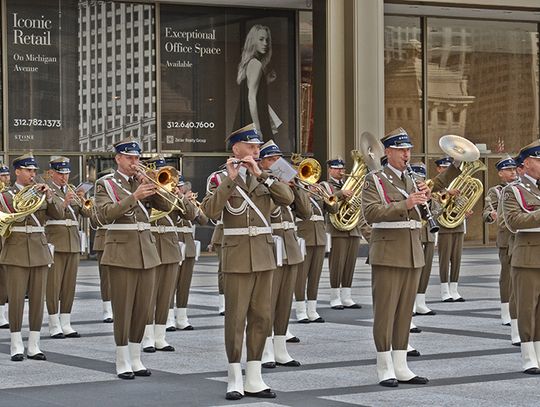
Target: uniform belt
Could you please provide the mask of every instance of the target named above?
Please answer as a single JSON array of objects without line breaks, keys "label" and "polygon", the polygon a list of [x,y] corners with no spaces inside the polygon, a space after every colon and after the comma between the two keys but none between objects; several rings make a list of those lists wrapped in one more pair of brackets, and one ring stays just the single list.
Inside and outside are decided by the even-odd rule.
[{"label": "uniform belt", "polygon": [[103,229],[116,231],[129,230],[134,230],[139,231],[150,230],[151,225],[149,223],[141,222],[136,222],[138,223],[128,224],[113,224],[105,225]]},{"label": "uniform belt", "polygon": [[276,223],[271,223],[271,226],[272,230],[287,230],[294,229],[296,232],[297,228],[297,227],[294,222],[286,221],[282,221],[284,222]]},{"label": "uniform belt", "polygon": [[177,228],[173,226],[158,225],[156,226],[151,226],[150,229],[151,232],[155,232],[159,234],[175,232],[177,231]]},{"label": "uniform belt", "polygon": [[372,224],[372,228],[385,229],[420,229],[422,226],[422,222],[414,220],[410,220],[408,221],[403,221],[381,222],[377,222]]},{"label": "uniform belt", "polygon": [[251,226],[244,228],[223,228],[223,232],[225,236],[243,236],[241,235],[256,236],[262,234],[271,234],[272,230],[272,227],[266,227]]},{"label": "uniform belt", "polygon": [[523,233],[540,232],[540,228],[538,227],[535,228],[519,229],[515,232],[517,233],[521,232]]},{"label": "uniform belt", "polygon": [[215,226],[223,225],[223,222],[221,220],[217,220],[219,221],[216,221]]},{"label": "uniform belt", "polygon": [[312,215],[309,220],[312,221],[323,221],[325,220],[324,216],[318,215]]},{"label": "uniform belt", "polygon": [[181,233],[193,233],[193,229],[194,228],[185,226],[183,227],[176,227],[175,230],[176,232]]},{"label": "uniform belt", "polygon": [[53,226],[60,225],[69,227],[73,226],[77,226],[79,225],[78,221],[77,221],[73,219],[67,219],[63,220],[47,220],[45,226]]},{"label": "uniform belt", "polygon": [[12,233],[13,232],[26,233],[28,234],[33,233],[43,233],[45,232],[45,228],[43,226],[39,226],[27,225],[25,226],[15,226],[10,229]]}]

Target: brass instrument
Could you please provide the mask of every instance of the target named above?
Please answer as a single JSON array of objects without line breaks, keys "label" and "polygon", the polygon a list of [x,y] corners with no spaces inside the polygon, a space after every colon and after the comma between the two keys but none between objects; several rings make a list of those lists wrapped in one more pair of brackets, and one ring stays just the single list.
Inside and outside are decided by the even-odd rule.
[{"label": "brass instrument", "polygon": [[93,200],[89,198],[87,199],[83,199],[78,196],[76,192],[76,188],[75,186],[71,184],[67,184],[66,186],[68,191],[73,193],[73,200],[76,204],[82,208],[88,209],[89,210],[93,208],[94,202]]},{"label": "brass instrument", "polygon": [[38,186],[38,184],[33,184],[25,187],[13,196],[13,208],[15,212],[11,213],[0,212],[0,235],[6,238],[10,235],[12,224],[21,221],[27,216],[37,211],[45,201],[46,195]]},{"label": "brass instrument", "polygon": [[379,140],[369,132],[364,132],[361,137],[360,142],[360,149],[351,151],[351,154],[354,164],[352,169],[342,188],[344,190],[350,190],[354,193],[350,198],[340,203],[338,212],[329,216],[332,225],[337,229],[343,231],[348,231],[354,229],[358,224],[361,218],[361,194],[366,176],[370,170],[380,169],[380,159],[384,154],[384,150]]},{"label": "brass instrument", "polygon": [[316,160],[312,158],[306,158],[299,163],[297,169],[298,174],[296,177],[299,183],[299,187],[310,193],[322,198],[327,205],[332,206],[337,204],[337,199],[335,196],[328,193],[325,188],[318,184],[322,171],[320,163]]},{"label": "brass instrument", "polygon": [[4,183],[5,182],[0,181],[0,192],[4,192],[8,187],[9,186]]},{"label": "brass instrument", "polygon": [[139,174],[144,178],[155,185],[157,188],[156,193],[169,203],[172,205],[171,212],[174,208],[178,210],[182,213],[185,213],[185,208],[181,200],[180,201],[174,192],[179,180],[179,174],[177,169],[171,166],[165,166],[157,170],[141,163],[135,166]]},{"label": "brass instrument", "polygon": [[480,154],[478,148],[468,140],[462,137],[453,135],[442,136],[439,141],[439,145],[446,154],[457,160],[462,161],[460,168],[462,173],[452,181],[448,187],[448,190],[460,190],[459,195],[442,194],[438,197],[442,206],[442,211],[438,218],[439,224],[447,228],[454,228],[461,224],[465,218],[466,214],[472,209],[483,193],[483,186],[480,180],[473,177],[473,174],[479,171],[485,171],[487,168],[479,159]]}]

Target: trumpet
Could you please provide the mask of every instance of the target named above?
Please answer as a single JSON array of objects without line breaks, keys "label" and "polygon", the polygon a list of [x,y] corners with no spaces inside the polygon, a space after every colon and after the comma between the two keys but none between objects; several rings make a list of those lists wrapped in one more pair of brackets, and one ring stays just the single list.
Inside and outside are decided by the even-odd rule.
[{"label": "trumpet", "polygon": [[68,192],[72,192],[73,194],[73,200],[76,204],[82,208],[88,209],[92,209],[94,203],[92,199],[88,198],[89,199],[84,199],[79,196],[76,192],[76,189],[74,185],[70,184],[66,184],[66,185]]},{"label": "trumpet", "polygon": [[138,174],[156,186],[156,193],[160,196],[172,206],[172,209],[178,209],[183,215],[186,211],[185,207],[182,202],[176,195],[174,191],[179,181],[179,175],[178,170],[171,166],[165,166],[157,170],[141,163],[135,165]]}]

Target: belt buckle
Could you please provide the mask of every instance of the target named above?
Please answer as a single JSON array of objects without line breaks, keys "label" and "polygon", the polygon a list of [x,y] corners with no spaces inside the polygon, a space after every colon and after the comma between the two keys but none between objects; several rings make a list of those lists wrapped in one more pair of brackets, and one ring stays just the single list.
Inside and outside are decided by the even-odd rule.
[{"label": "belt buckle", "polygon": [[142,222],[138,222],[137,225],[137,229],[140,233],[141,232],[145,230],[144,224]]},{"label": "belt buckle", "polygon": [[410,221],[409,219],[409,228],[412,229],[416,229],[416,225],[415,221],[411,219]]},{"label": "belt buckle", "polygon": [[66,219],[66,226],[71,227],[72,225],[72,219]]},{"label": "belt buckle", "polygon": [[248,234],[250,237],[257,236],[258,234],[258,227],[256,226],[248,226]]},{"label": "belt buckle", "polygon": [[283,229],[286,230],[290,229],[290,223],[288,221],[284,221],[282,222],[283,226]]},{"label": "belt buckle", "polygon": [[25,233],[28,233],[26,234],[32,233],[32,230],[33,226],[31,225],[25,225],[26,229]]}]

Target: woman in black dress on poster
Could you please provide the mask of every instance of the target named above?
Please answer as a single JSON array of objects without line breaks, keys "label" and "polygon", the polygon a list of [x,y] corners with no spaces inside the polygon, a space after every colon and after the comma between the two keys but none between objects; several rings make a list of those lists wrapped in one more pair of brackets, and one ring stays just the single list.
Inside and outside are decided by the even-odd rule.
[{"label": "woman in black dress on poster", "polygon": [[[240,98],[233,130],[239,129],[249,124],[254,123],[255,127],[261,136],[262,139],[267,140],[272,138],[274,133],[272,128],[270,112],[270,108],[268,104],[267,85],[276,79],[275,71],[268,72],[268,67],[272,54],[272,49],[271,34],[269,28],[258,24],[251,27],[247,35],[242,52],[241,60],[238,67],[237,83],[240,85]],[[274,123],[274,128],[280,124]]]}]

